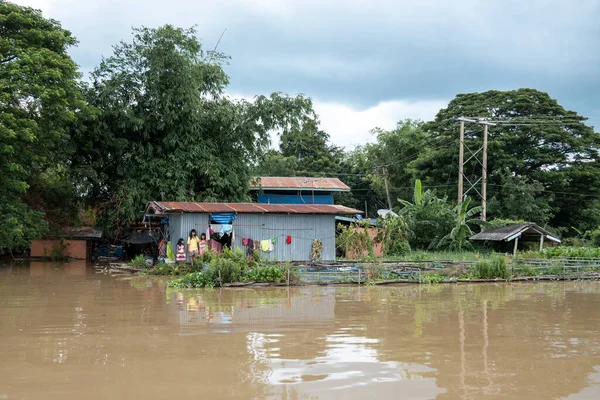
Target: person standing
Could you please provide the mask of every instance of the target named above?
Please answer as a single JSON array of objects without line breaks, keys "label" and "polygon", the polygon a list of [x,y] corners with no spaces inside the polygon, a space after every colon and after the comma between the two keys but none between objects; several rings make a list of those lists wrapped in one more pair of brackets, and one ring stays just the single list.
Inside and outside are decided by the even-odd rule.
[{"label": "person standing", "polygon": [[177,243],[176,248],[176,262],[179,263],[185,263],[186,259],[185,247],[184,240],[183,238],[180,238]]},{"label": "person standing", "polygon": [[199,250],[199,255],[203,255],[208,249],[208,245],[205,232],[200,235]]},{"label": "person standing", "polygon": [[199,255],[200,247],[200,240],[197,235],[195,229],[192,229],[190,232],[187,243],[188,248],[188,252],[190,259],[191,265],[194,266],[194,259]]}]

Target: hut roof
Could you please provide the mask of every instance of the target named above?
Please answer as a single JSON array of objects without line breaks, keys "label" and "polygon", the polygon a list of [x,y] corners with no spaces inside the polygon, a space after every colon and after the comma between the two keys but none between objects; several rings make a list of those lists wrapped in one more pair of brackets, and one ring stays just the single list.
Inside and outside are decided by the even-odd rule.
[{"label": "hut roof", "polygon": [[498,228],[488,229],[481,232],[471,237],[470,240],[483,241],[503,241],[507,242],[519,237],[521,241],[539,241],[541,236],[544,236],[544,238],[557,243],[561,243],[561,240],[552,235],[550,232],[540,227],[534,223],[522,223],[520,224],[513,224]]},{"label": "hut roof", "polygon": [[343,214],[350,215],[361,214],[362,211],[340,205],[302,204],[270,204],[248,203],[208,203],[186,202],[161,202],[155,201],[149,203],[149,208],[156,214],[185,213],[268,213],[295,214]]}]

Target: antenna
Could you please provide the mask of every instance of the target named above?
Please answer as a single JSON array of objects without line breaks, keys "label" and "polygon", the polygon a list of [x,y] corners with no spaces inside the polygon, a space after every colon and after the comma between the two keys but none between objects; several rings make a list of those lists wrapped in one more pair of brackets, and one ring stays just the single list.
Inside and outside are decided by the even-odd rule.
[{"label": "antenna", "polygon": [[209,52],[211,53],[210,57],[208,61],[208,64],[210,64],[217,49],[227,29],[226,27],[220,36],[213,50]]}]

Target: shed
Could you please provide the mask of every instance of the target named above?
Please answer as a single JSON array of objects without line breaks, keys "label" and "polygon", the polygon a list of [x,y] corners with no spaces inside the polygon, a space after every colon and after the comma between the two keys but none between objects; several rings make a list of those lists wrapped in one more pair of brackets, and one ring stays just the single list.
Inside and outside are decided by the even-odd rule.
[{"label": "shed", "polygon": [[91,243],[100,240],[102,236],[102,232],[91,227],[73,227],[69,228],[65,228],[58,233],[46,236],[44,239],[33,240],[31,246],[31,257],[47,257],[59,255],[56,252],[61,252],[63,257],[67,257],[86,260],[90,258],[91,252]]},{"label": "shed", "polygon": [[[192,228],[200,234],[211,228],[216,231],[224,225],[233,229],[233,238],[232,247],[248,250],[245,239],[256,241],[274,240],[273,251],[261,252],[261,258],[274,261],[310,261],[313,240],[320,239],[322,243],[321,261],[335,261],[335,241],[335,215],[352,215],[361,214],[359,210],[339,205],[285,204],[172,202],[161,202],[155,201],[148,204],[146,217],[169,217],[170,242],[175,250],[178,238],[187,239]],[[287,243],[288,235],[292,243]]]},{"label": "shed", "polygon": [[541,251],[545,240],[558,244],[562,241],[554,236],[548,231],[534,223],[527,223],[513,224],[498,228],[487,229],[471,237],[470,240],[492,242],[509,242],[514,241],[514,247],[513,252],[516,254],[519,241],[526,242],[539,242]]}]

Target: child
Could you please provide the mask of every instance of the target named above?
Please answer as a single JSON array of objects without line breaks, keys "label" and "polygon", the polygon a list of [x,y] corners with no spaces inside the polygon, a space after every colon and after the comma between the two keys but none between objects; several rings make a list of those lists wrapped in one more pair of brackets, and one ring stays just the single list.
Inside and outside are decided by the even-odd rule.
[{"label": "child", "polygon": [[189,254],[192,267],[194,266],[194,259],[199,255],[200,245],[200,240],[197,235],[195,229],[192,229],[190,232],[187,243],[188,247],[188,252]]},{"label": "child", "polygon": [[186,261],[186,255],[184,242],[183,238],[180,238],[177,243],[176,248],[176,262],[178,263],[182,263]]},{"label": "child", "polygon": [[203,232],[200,237],[199,250],[199,254],[201,255],[205,253],[208,249],[208,245],[205,232],[204,234]]}]

